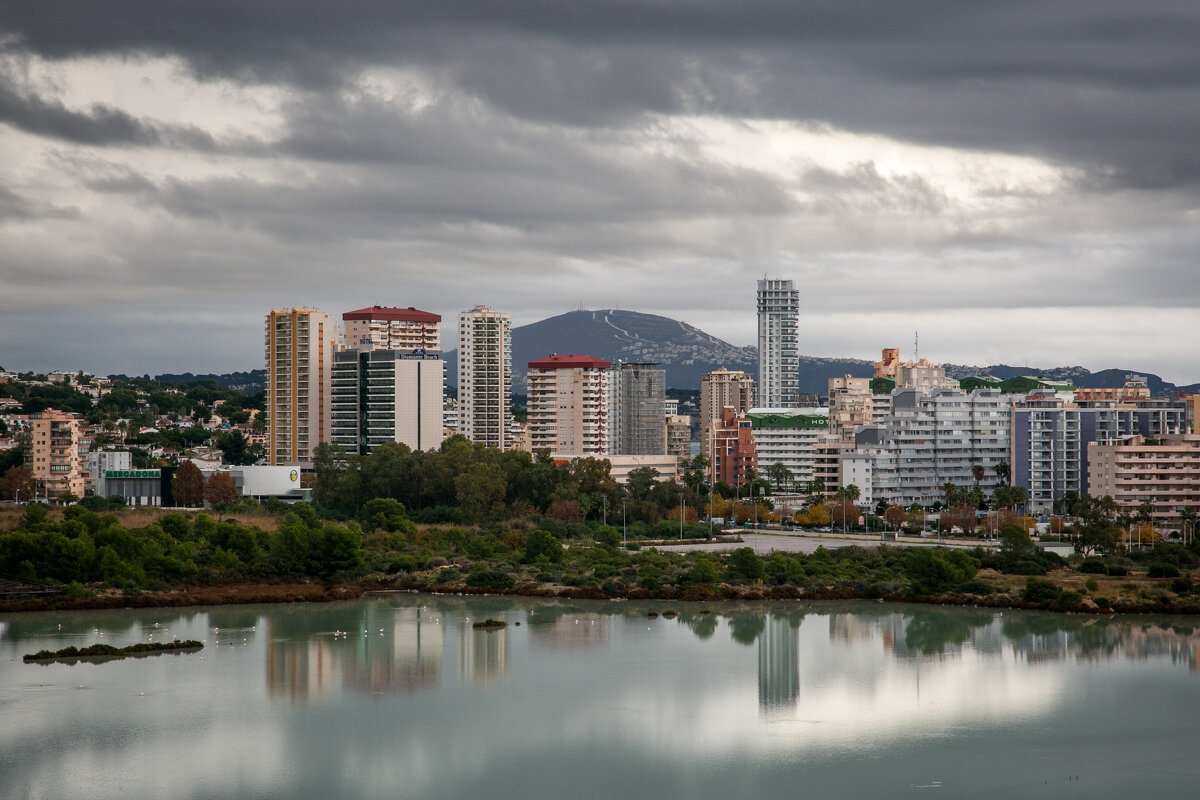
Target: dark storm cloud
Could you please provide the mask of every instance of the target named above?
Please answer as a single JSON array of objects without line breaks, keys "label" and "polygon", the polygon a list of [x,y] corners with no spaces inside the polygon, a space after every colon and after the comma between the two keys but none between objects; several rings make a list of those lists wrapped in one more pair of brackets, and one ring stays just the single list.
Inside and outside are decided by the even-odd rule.
[{"label": "dark storm cloud", "polygon": [[26,132],[86,145],[164,146],[173,148],[212,149],[214,142],[211,136],[200,129],[157,125],[140,120],[121,110],[102,104],[93,104],[87,112],[70,110],[57,100],[48,100],[36,95],[22,95],[4,84],[4,74],[0,70],[0,123],[6,123]]},{"label": "dark storm cloud", "polygon": [[[1128,185],[1147,188],[1196,183],[1200,178],[1200,158],[1194,145],[1200,121],[1200,7],[1192,2],[1043,2],[799,3],[794,0],[570,3],[488,2],[391,3],[377,2],[267,4],[235,2],[178,3],[90,2],[11,2],[0,18],[15,44],[51,58],[100,54],[179,55],[201,76],[288,83],[309,88],[344,86],[364,65],[409,65],[435,70],[464,89],[519,117],[581,125],[618,124],[644,112],[687,112],[823,120],[855,130],[889,133],[915,141],[994,149],[1048,157],[1089,168],[1097,186]],[[102,117],[91,121],[96,135],[137,132],[136,124]]]}]

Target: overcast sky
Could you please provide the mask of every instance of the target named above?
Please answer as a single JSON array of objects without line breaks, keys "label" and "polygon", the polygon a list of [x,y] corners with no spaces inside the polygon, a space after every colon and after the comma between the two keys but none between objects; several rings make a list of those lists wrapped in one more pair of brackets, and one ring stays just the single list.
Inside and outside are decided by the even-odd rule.
[{"label": "overcast sky", "polygon": [[796,0],[573,2],[470,0],[352,2],[9,0],[0,6],[0,364],[9,369],[83,369],[97,373],[222,372],[263,366],[263,317],[269,309],[308,304],[336,314],[371,304],[419,307],[452,317],[477,303],[508,310],[519,325],[577,308],[617,307],[673,316],[739,345],[755,343],[754,281],[765,274],[794,279],[801,289],[801,353],[875,359],[883,346],[899,346],[908,358],[918,329],[923,357],[957,363],[1142,368],[1181,384],[1200,381],[1200,4],[1010,0],[883,3]]}]

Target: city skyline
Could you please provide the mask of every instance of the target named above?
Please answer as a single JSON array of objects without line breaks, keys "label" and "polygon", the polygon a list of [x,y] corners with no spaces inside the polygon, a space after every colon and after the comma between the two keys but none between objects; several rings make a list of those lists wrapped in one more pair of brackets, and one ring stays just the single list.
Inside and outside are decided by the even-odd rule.
[{"label": "city skyline", "polygon": [[1181,385],[1200,381],[1199,318],[1200,154],[1193,145],[1200,118],[1199,8],[1175,3],[971,6],[815,6],[772,0],[743,4],[599,4],[532,9],[524,3],[346,4],[334,14],[319,4],[296,3],[285,19],[268,6],[146,6],[119,1],[70,10],[17,2],[0,15],[0,360],[9,369],[79,368],[100,373],[225,372],[257,368],[261,308],[312,306],[338,313],[376,303],[427,309],[448,319],[478,303],[506,309],[517,327],[579,306],[631,308],[679,319],[739,346],[755,342],[754,281],[764,276],[793,280],[800,292],[799,353],[868,359],[920,331],[923,352],[942,362],[1142,369]]}]

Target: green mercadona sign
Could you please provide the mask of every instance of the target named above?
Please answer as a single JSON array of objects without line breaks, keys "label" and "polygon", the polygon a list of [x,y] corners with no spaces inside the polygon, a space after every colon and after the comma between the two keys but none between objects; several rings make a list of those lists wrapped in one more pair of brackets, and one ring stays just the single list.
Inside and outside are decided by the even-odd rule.
[{"label": "green mercadona sign", "polygon": [[120,479],[156,479],[161,478],[161,471],[158,469],[133,469],[129,470],[118,470],[106,471],[105,476],[107,480]]}]

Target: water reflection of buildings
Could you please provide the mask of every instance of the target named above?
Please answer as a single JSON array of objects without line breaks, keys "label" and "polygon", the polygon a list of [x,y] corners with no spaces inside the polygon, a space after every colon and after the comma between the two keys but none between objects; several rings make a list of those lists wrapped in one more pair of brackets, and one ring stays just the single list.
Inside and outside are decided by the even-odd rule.
[{"label": "water reflection of buildings", "polygon": [[472,684],[483,687],[506,678],[509,671],[510,660],[507,629],[473,629],[468,622],[459,626],[459,662],[460,674],[464,684]]},{"label": "water reflection of buildings", "polygon": [[786,616],[768,615],[765,630],[758,638],[758,695],[761,714],[769,718],[790,718],[798,703],[800,690],[798,620],[790,619]]},{"label": "water reflection of buildings", "polygon": [[[531,615],[528,619],[530,643],[539,647],[552,649],[590,647],[608,645],[610,636],[609,627],[613,620],[608,615],[568,610],[563,614],[545,609],[538,609],[538,616]],[[632,627],[646,624],[642,617],[619,618],[621,622]]]},{"label": "water reflection of buildings", "polygon": [[[267,681],[270,694],[301,700],[319,695],[337,686],[360,692],[413,692],[435,687],[439,683],[443,644],[443,626],[434,621],[438,614],[418,607],[393,608],[385,605],[363,605],[348,613],[338,612],[327,614],[319,627],[329,627],[327,631],[313,632],[311,618],[291,620],[286,614],[268,616]],[[346,631],[346,637],[335,637],[332,631]]]},{"label": "water reflection of buildings", "polygon": [[834,613],[829,616],[829,639],[848,643],[878,641],[899,659],[943,659],[957,657],[966,647],[979,654],[996,655],[1005,652],[1029,664],[1049,663],[1073,658],[1088,661],[1121,658],[1136,660],[1164,658],[1189,664],[1190,670],[1200,672],[1200,644],[1192,629],[1180,630],[1157,624],[1137,624],[1100,617],[1084,617],[1035,612],[928,608],[910,612],[884,612],[877,615],[859,612]]}]

